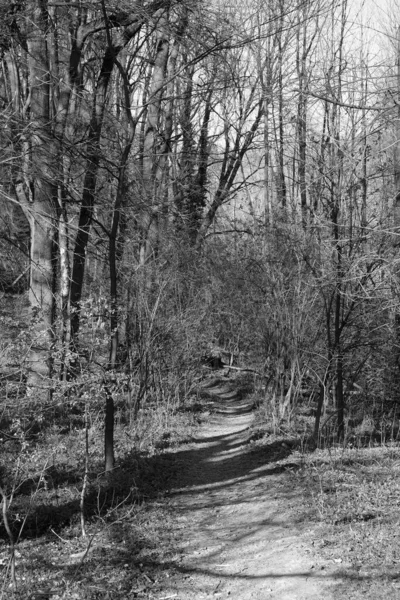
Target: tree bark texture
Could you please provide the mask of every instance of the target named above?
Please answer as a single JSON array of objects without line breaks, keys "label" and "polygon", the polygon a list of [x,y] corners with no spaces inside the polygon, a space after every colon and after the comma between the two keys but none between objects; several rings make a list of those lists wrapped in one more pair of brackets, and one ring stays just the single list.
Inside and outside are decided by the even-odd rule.
[{"label": "tree bark texture", "polygon": [[[53,338],[54,294],[54,240],[57,218],[55,208],[55,191],[53,167],[52,161],[54,149],[52,141],[50,121],[50,72],[47,42],[47,13],[41,1],[32,1],[27,3],[27,10],[31,20],[27,40],[27,61],[29,76],[30,102],[30,125],[27,138],[29,157],[25,157],[28,165],[29,172],[21,174],[16,187],[16,192],[29,223],[31,232],[31,250],[30,255],[31,265],[29,299],[31,308],[32,330],[32,342],[29,358],[29,373],[27,382],[29,393],[39,399],[48,399],[51,389],[52,364],[51,353]],[[30,198],[27,194],[27,187],[30,191]],[[28,182],[24,175],[30,177]]]}]

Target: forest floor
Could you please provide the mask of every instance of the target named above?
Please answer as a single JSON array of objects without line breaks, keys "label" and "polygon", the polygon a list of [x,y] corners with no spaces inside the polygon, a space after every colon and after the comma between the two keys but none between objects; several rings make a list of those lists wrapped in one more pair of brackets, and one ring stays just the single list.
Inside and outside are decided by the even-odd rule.
[{"label": "forest floor", "polygon": [[158,599],[195,600],[216,598],[246,600],[307,600],[329,598],[338,581],[335,562],[318,561],[313,548],[313,529],[309,522],[303,520],[301,501],[288,473],[299,465],[288,462],[289,446],[280,444],[267,449],[250,448],[248,443],[249,433],[254,416],[251,399],[241,396],[226,383],[216,380],[203,389],[209,396],[213,405],[210,418],[200,429],[193,444],[184,452],[180,451],[177,468],[179,478],[168,495],[169,507],[173,515],[175,556],[170,577],[163,582],[163,591],[153,597]]},{"label": "forest floor", "polygon": [[[85,499],[86,537],[82,536],[79,503],[82,481],[82,466],[75,458],[86,437],[84,429],[50,432],[32,441],[23,452],[16,442],[4,440],[3,465],[26,461],[26,471],[9,512],[15,530],[16,590],[12,590],[10,574],[10,547],[4,527],[0,526],[0,567],[3,573],[0,600],[205,600],[209,599],[262,600],[394,600],[400,598],[400,447],[397,440],[384,445],[332,446],[310,451],[301,434],[301,419],[291,429],[274,431],[262,402],[257,410],[255,393],[244,378],[208,377],[200,384],[194,403],[172,417],[168,429],[161,427],[155,439],[156,413],[147,414],[148,436],[154,441],[144,449],[132,445],[135,429],[118,429],[119,464],[112,479],[97,475],[101,464],[93,463],[90,488]],[[102,458],[98,429],[92,435],[94,456]]]}]

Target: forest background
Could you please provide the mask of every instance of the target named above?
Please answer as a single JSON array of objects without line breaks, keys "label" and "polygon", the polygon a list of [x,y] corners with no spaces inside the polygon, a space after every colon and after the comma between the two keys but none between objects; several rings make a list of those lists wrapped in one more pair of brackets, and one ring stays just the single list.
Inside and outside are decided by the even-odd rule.
[{"label": "forest background", "polygon": [[[252,369],[259,403],[276,432],[308,410],[305,435],[316,445],[354,440],[358,435],[381,441],[396,438],[399,430],[400,341],[399,266],[400,188],[400,38],[397,7],[387,8],[381,25],[364,4],[358,9],[345,0],[288,0],[205,3],[193,0],[47,2],[43,1],[0,1],[0,41],[2,74],[0,79],[1,141],[0,270],[2,340],[0,344],[1,427],[4,445],[11,441],[25,461],[33,440],[73,430],[85,431],[82,465],[82,498],[90,482],[90,469],[111,474],[126,456],[126,435],[132,447],[141,448],[147,430],[143,423],[158,422],[160,440],[195,397],[203,359],[218,358],[233,366]],[[2,495],[6,508],[24,477],[16,466],[3,466]],[[90,450],[89,441],[98,437],[104,420],[104,450]]]}]

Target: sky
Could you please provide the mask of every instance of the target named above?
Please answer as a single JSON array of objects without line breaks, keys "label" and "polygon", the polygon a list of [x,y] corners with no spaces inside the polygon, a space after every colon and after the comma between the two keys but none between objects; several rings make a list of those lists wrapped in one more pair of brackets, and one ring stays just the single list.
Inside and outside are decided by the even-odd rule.
[{"label": "sky", "polygon": [[364,35],[368,41],[372,51],[382,58],[387,57],[389,53],[393,50],[393,37],[396,27],[396,23],[400,23],[400,0],[350,0],[349,5],[350,18],[357,24],[364,29]]}]

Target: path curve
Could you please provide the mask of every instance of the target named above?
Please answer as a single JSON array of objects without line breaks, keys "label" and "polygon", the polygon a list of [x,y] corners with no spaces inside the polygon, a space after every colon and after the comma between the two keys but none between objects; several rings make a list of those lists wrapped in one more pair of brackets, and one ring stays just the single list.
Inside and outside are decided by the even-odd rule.
[{"label": "path curve", "polygon": [[159,598],[173,598],[177,600],[197,600],[213,598],[234,598],[240,600],[329,600],[334,580],[320,574],[314,567],[312,555],[308,552],[303,530],[293,510],[295,490],[288,489],[288,480],[274,462],[247,450],[248,429],[253,419],[251,401],[242,398],[225,383],[215,381],[206,389],[215,404],[209,421],[201,426],[197,439],[186,452],[178,453],[178,467],[179,481],[170,494],[171,507],[174,513],[178,532],[175,560],[180,576],[173,577]]}]

